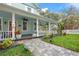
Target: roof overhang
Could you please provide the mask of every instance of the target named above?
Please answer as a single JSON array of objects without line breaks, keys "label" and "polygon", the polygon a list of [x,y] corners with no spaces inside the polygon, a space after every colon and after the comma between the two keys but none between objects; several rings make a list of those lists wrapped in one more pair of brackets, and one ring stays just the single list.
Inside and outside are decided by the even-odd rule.
[{"label": "roof overhang", "polygon": [[56,21],[53,20],[49,18],[39,15],[34,14],[20,9],[10,6],[6,4],[0,4],[0,10],[8,12],[15,13],[19,15],[20,15],[33,18],[36,19],[43,20],[47,22],[55,23]]}]

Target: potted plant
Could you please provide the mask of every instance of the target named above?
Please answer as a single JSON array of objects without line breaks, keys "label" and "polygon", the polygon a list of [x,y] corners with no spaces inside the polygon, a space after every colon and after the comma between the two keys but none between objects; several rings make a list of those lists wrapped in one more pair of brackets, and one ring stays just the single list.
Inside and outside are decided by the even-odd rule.
[{"label": "potted plant", "polygon": [[17,39],[20,39],[21,37],[21,30],[20,29],[16,29],[15,34]]}]

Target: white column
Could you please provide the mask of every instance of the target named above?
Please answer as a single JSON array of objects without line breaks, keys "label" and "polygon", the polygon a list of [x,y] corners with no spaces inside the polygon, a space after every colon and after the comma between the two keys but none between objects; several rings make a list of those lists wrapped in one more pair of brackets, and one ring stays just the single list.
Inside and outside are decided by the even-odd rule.
[{"label": "white column", "polygon": [[36,33],[38,34],[36,34],[38,38],[39,34],[39,29],[38,28],[39,24],[38,23],[38,19],[36,19]]},{"label": "white column", "polygon": [[15,13],[12,13],[12,39],[15,40]]},{"label": "white column", "polygon": [[49,28],[51,28],[50,23],[49,21],[48,26],[48,32],[51,33],[51,29]]}]

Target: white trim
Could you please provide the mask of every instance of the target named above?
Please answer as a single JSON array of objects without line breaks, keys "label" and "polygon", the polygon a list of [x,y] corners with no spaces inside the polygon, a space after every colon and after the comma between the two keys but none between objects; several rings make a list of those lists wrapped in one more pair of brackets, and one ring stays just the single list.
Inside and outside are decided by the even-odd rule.
[{"label": "white trim", "polygon": [[15,13],[12,13],[12,37],[14,41],[15,39]]},{"label": "white trim", "polygon": [[39,28],[38,30],[39,25],[38,21],[40,20],[36,19],[36,33],[38,34],[36,34],[38,38],[39,34]]}]

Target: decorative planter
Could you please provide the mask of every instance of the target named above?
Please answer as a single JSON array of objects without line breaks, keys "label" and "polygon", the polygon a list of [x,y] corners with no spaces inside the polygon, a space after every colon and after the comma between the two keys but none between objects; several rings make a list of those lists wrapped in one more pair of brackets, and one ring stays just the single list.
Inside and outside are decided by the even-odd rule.
[{"label": "decorative planter", "polygon": [[21,39],[21,34],[17,34],[16,37],[17,39]]}]

